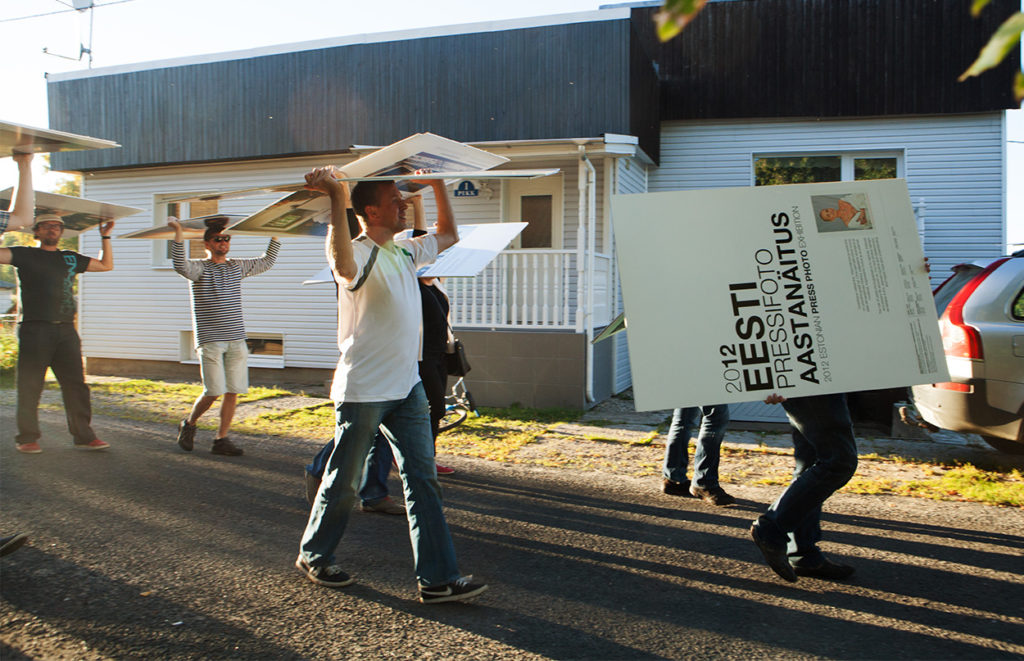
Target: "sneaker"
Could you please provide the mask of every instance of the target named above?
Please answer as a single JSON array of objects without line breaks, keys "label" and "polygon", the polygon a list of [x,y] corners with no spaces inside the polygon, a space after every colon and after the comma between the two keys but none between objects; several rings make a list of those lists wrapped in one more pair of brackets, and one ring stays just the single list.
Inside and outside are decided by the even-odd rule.
[{"label": "sneaker", "polygon": [[309,580],[319,585],[336,588],[344,587],[354,583],[354,579],[352,578],[337,565],[332,565],[325,567],[320,567],[310,566],[300,554],[295,561],[295,566],[306,575]]},{"label": "sneaker", "polygon": [[751,524],[750,533],[752,539],[762,553],[766,561],[773,571],[786,581],[797,582],[797,575],[788,558],[786,546],[777,546],[765,539],[762,535],[758,521]]},{"label": "sneaker", "polygon": [[30,442],[26,443],[21,443],[16,445],[17,450],[20,452],[30,454],[37,454],[42,452],[40,445],[36,442]]},{"label": "sneaker", "polygon": [[95,451],[100,450],[105,450],[109,448],[109,444],[99,439],[95,439],[90,442],[83,444],[75,444],[75,448],[81,450]]},{"label": "sneaker", "polygon": [[707,489],[699,487],[695,485],[691,485],[689,491],[692,496],[699,498],[709,504],[720,507],[727,506],[735,504],[736,499],[719,486],[712,487]]},{"label": "sneaker", "polygon": [[792,565],[797,576],[809,577],[830,580],[843,580],[849,578],[855,571],[853,567],[832,562],[823,557],[818,565],[810,566]]},{"label": "sneaker", "polygon": [[689,479],[682,482],[677,482],[667,479],[663,480],[662,490],[665,494],[684,497],[694,497],[690,490],[691,483]]},{"label": "sneaker", "polygon": [[19,549],[28,539],[27,533],[18,533],[11,536],[0,538],[0,556],[5,556]]},{"label": "sneaker", "polygon": [[243,450],[232,443],[227,436],[219,439],[214,439],[210,453],[215,454],[229,456],[239,456],[243,455]]},{"label": "sneaker", "polygon": [[456,472],[454,468],[449,467],[438,464],[436,464],[436,473],[439,475],[448,475],[452,474]]},{"label": "sneaker", "polygon": [[309,504],[312,505],[316,499],[318,493],[321,480],[304,469],[303,469],[305,489],[305,496]]},{"label": "sneaker", "polygon": [[183,419],[179,424],[178,430],[177,443],[182,450],[189,452],[193,450],[194,444],[194,439],[196,431],[196,425],[188,423],[187,419]]},{"label": "sneaker", "polygon": [[370,503],[366,502],[361,503],[360,508],[363,512],[388,514],[391,515],[405,515],[406,511],[405,507],[397,503],[388,496]]},{"label": "sneaker", "polygon": [[464,576],[451,583],[433,587],[419,586],[420,601],[425,604],[439,603],[468,600],[477,596],[487,590],[488,585],[483,583],[476,583],[472,581],[472,576]]}]

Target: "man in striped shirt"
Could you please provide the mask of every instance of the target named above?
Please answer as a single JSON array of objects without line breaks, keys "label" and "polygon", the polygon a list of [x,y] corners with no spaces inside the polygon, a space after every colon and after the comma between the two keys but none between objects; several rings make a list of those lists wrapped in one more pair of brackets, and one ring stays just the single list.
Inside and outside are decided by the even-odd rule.
[{"label": "man in striped shirt", "polygon": [[244,454],[242,449],[234,445],[227,436],[237,403],[237,395],[248,391],[247,350],[241,298],[241,279],[268,271],[275,262],[280,245],[275,236],[271,238],[266,253],[258,258],[228,259],[231,236],[222,233],[223,226],[208,228],[203,236],[208,258],[201,260],[186,259],[181,224],[173,216],[167,222],[176,232],[171,248],[172,263],[176,272],[191,281],[191,291],[194,334],[201,365],[201,374],[204,391],[196,400],[189,416],[179,424],[177,442],[184,451],[193,450],[197,421],[222,394],[219,429],[210,451],[214,454],[236,456]]}]

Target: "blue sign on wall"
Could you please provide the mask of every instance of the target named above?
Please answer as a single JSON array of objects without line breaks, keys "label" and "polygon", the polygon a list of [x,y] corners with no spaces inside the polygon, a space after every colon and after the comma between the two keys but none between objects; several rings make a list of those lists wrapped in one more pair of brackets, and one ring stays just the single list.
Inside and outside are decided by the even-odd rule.
[{"label": "blue sign on wall", "polygon": [[478,190],[471,181],[466,180],[460,183],[455,190],[454,195],[456,197],[476,197],[480,194]]}]

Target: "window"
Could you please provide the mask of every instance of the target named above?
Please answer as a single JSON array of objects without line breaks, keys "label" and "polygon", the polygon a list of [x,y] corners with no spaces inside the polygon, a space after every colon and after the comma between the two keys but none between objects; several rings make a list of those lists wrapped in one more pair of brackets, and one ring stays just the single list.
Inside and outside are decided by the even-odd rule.
[{"label": "window", "polygon": [[[159,194],[154,197],[154,226],[164,226],[170,216],[185,219],[216,214],[219,210],[217,200],[190,202],[167,202],[168,199],[179,198],[190,193],[175,193],[173,194]],[[171,267],[171,241],[154,241],[153,266],[160,267]],[[205,248],[202,241],[191,240],[186,242],[188,258],[199,259],[206,257]]]},{"label": "window", "polygon": [[[266,333],[250,333],[246,341],[249,352],[248,367],[284,368],[284,343],[282,334]],[[190,364],[198,364],[199,360],[195,344],[194,334],[192,330],[183,330],[179,332],[180,350],[180,362]]]},{"label": "window", "polygon": [[754,184],[758,186],[771,185],[838,181],[871,180],[894,178],[902,176],[902,154],[890,153],[876,154],[806,154],[754,155]]}]

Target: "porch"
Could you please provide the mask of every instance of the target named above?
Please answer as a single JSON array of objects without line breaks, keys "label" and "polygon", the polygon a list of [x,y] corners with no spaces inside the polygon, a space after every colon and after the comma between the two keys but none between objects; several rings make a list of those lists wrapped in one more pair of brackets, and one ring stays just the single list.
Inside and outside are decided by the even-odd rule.
[{"label": "porch", "polygon": [[613,317],[613,260],[609,254],[553,249],[504,250],[479,276],[471,278],[451,278],[444,283],[451,299],[452,327],[472,329],[484,328],[518,330],[563,330],[582,332],[607,325]]}]

